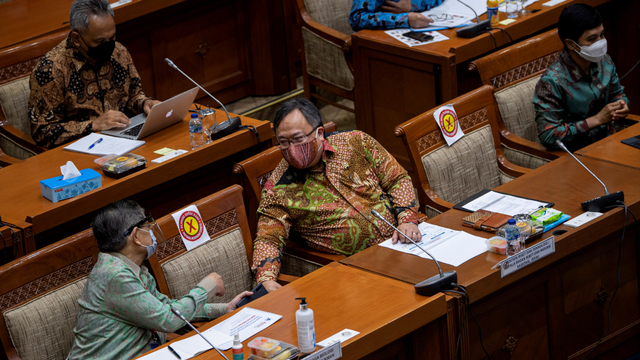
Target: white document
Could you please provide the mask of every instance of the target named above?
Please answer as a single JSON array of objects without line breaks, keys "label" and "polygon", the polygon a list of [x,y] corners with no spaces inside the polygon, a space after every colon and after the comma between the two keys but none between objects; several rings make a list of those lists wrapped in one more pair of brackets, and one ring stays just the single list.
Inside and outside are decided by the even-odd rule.
[{"label": "white document", "polygon": [[448,13],[442,12],[437,12],[436,8],[429,11],[430,13],[427,17],[434,21],[429,26],[440,27],[446,27],[451,28],[456,27],[463,24],[468,23],[472,20],[475,20],[475,15],[460,14],[449,12]]},{"label": "white document", "polygon": [[210,240],[208,232],[197,207],[192,205],[171,215],[175,221],[181,237],[185,246],[188,251]]},{"label": "white document", "polygon": [[217,325],[204,332],[215,331],[228,337],[228,342],[221,345],[220,349],[225,350],[231,348],[233,340],[233,334],[238,333],[241,341],[244,341],[270,326],[282,318],[283,316],[247,307],[244,307],[243,309],[233,316]]},{"label": "white document", "polygon": [[[167,347],[158,350],[152,353],[150,353],[140,358],[140,360],[177,360],[176,356],[172,353],[170,351]],[[172,344],[172,348],[179,354],[182,359],[189,359],[195,355],[175,349],[174,345]],[[211,350],[214,351],[216,350]]]},{"label": "white document", "polygon": [[132,140],[95,133],[92,133],[64,147],[65,150],[101,156],[113,154],[122,155],[131,151],[145,144],[145,141],[139,140]]},{"label": "white document", "polygon": [[430,41],[426,42],[421,42],[402,35],[405,33],[410,32],[410,30],[405,28],[400,29],[396,29],[390,30],[385,31],[385,33],[402,42],[410,47],[421,45],[429,44],[441,41],[448,40],[448,37],[439,33],[435,31],[425,32],[424,33],[428,34],[434,37],[434,39]]},{"label": "white document", "polygon": [[[171,344],[171,347],[184,359],[188,359],[210,350],[215,351],[200,335],[197,334]],[[202,333],[210,342],[220,350],[227,350],[232,346],[233,338],[210,328]]]},{"label": "white document", "polygon": [[538,201],[521,198],[491,191],[484,195],[464,205],[464,208],[474,212],[481,209],[506,215],[513,216],[517,214],[530,213],[539,208],[547,205],[547,203]]},{"label": "white document", "polygon": [[464,134],[459,123],[457,114],[455,110],[451,104],[447,104],[437,109],[434,113],[434,118],[440,130],[448,145],[449,146],[453,145],[456,141],[460,139]]},{"label": "white document", "polygon": [[[466,6],[462,4],[456,0],[445,0],[442,4],[432,8],[429,10],[422,12],[423,16],[429,17],[429,15],[433,15],[452,14],[464,15],[471,17],[475,20],[476,16],[473,11]],[[486,13],[486,0],[463,0],[463,2],[471,7],[477,14],[479,16]]]},{"label": "white document", "polygon": [[[424,223],[420,223],[419,228],[423,236],[422,241],[418,243],[422,248],[428,251],[440,262],[448,264],[456,267],[463,263],[480,254],[486,252],[485,239],[467,233],[463,231],[457,231],[435,225]],[[393,245],[391,239],[378,244],[383,247],[429,259],[432,259],[413,243],[405,244],[399,242]]]}]

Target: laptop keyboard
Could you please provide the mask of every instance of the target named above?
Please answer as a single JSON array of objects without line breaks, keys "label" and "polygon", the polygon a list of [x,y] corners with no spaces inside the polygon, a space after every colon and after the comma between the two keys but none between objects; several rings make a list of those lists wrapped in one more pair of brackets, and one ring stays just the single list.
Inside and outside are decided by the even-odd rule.
[{"label": "laptop keyboard", "polygon": [[120,134],[124,135],[137,137],[141,130],[144,124],[145,123],[141,123],[139,124],[120,133]]},{"label": "laptop keyboard", "polygon": [[629,138],[622,141],[622,142],[626,144],[637,148],[640,149],[640,136],[636,136],[636,137]]}]

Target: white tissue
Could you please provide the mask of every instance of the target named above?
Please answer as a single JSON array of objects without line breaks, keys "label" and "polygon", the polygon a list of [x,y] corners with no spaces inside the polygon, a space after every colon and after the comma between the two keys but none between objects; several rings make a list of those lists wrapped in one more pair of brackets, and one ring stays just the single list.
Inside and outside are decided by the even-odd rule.
[{"label": "white tissue", "polygon": [[63,176],[63,180],[65,180],[72,179],[81,175],[81,174],[75,165],[72,161],[67,161],[66,165],[61,166],[60,169]]}]

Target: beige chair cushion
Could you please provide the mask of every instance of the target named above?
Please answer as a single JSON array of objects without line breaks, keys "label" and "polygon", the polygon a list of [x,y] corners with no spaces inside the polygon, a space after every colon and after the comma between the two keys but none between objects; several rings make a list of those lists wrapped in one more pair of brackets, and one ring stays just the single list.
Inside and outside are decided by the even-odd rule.
[{"label": "beige chair cushion", "polygon": [[287,253],[285,248],[282,259],[280,273],[293,276],[301,277],[306,275],[322,267],[322,265],[315,262],[298,257]]},{"label": "beige chair cushion", "polygon": [[503,151],[507,160],[516,165],[531,169],[534,169],[543,165],[551,161],[550,160],[539,157],[520,150],[514,149],[502,144]]},{"label": "beige chair cushion", "polygon": [[537,127],[535,120],[535,110],[532,102],[535,90],[535,87],[541,76],[537,76],[508,87],[497,92],[494,95],[500,111],[501,117],[507,129],[514,134],[520,137],[533,142],[540,143],[538,136]]},{"label": "beige chair cushion", "polygon": [[73,344],[74,338],[73,330],[76,324],[78,305],[77,300],[79,299],[87,278],[84,277],[4,313],[4,318],[13,344],[22,360],[59,360],[66,358]]},{"label": "beige chair cushion", "polygon": [[167,261],[161,265],[172,298],[179,298],[188,293],[201,280],[212,272],[216,272],[221,276],[225,286],[225,296],[216,298],[215,294],[209,294],[208,303],[227,303],[242,291],[251,290],[251,274],[242,235],[240,228],[235,228],[195,248]]},{"label": "beige chair cushion", "polygon": [[[28,103],[30,94],[29,79],[28,75],[17,80],[0,85],[0,106],[6,118],[10,124],[22,132],[29,135],[31,134],[30,123],[28,115]],[[21,147],[0,135],[0,148],[8,155],[20,159],[25,159],[36,154]]]},{"label": "beige chair cushion", "polygon": [[348,91],[352,91],[354,87],[354,78],[349,68],[341,48],[317,35],[305,28],[302,28],[302,32],[304,44],[305,58],[308,73],[313,76]]},{"label": "beige chair cushion", "polygon": [[484,189],[493,189],[501,184],[500,173],[490,126],[489,124],[474,131],[467,133],[450,147],[445,145],[424,155],[421,160],[430,186],[438,196],[444,200],[454,204]]},{"label": "beige chair cushion", "polygon": [[312,19],[320,24],[340,32],[348,35],[354,32],[353,31],[349,23],[349,18],[353,0],[304,0],[305,7]]}]

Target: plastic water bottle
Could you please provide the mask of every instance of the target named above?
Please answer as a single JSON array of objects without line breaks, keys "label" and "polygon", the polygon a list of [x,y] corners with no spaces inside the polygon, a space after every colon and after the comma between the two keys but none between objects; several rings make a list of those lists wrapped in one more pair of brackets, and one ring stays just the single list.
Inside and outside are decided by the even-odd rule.
[{"label": "plastic water bottle", "polygon": [[202,122],[196,113],[191,114],[191,119],[189,123],[190,140],[191,144],[191,149],[194,150],[199,147],[204,146],[205,142],[203,135]]},{"label": "plastic water bottle", "polygon": [[506,252],[507,256],[514,255],[520,251],[519,230],[517,227],[514,219],[509,219],[506,227],[505,228],[505,236],[507,244],[506,245]]}]

